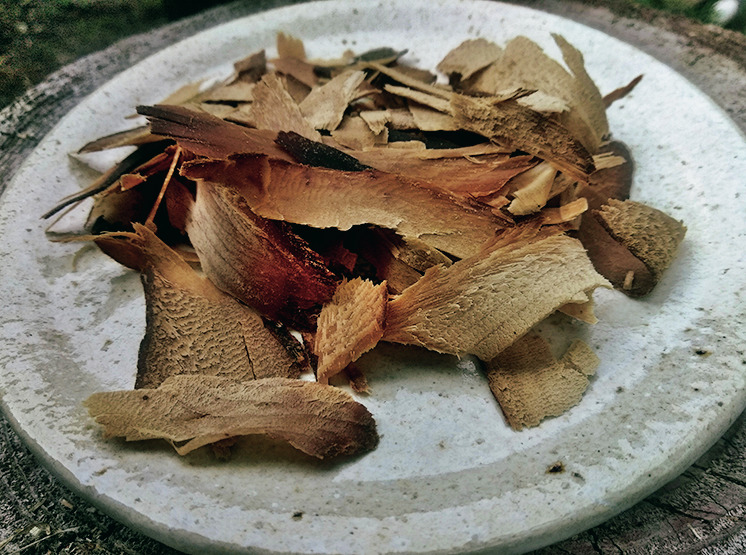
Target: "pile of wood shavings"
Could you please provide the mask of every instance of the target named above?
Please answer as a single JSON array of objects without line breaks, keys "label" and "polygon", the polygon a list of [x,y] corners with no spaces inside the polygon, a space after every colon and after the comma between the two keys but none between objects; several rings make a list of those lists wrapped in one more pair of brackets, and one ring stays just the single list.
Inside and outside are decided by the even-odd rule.
[{"label": "pile of wood shavings", "polygon": [[[320,458],[364,452],[378,445],[374,416],[351,396],[328,382],[345,378],[356,393],[368,392],[367,380],[354,363],[381,341],[414,345],[442,353],[476,356],[485,363],[488,383],[512,428],[521,429],[562,413],[579,402],[599,362],[590,347],[578,341],[557,361],[533,327],[555,312],[593,324],[592,290],[613,286],[634,297],[649,293],[671,262],[686,228],[657,209],[628,200],[633,164],[624,144],[611,142],[605,108],[634,89],[639,78],[603,97],[585,70],[582,55],[562,37],[554,36],[565,65],[552,60],[531,40],[519,36],[502,47],[483,39],[469,40],[447,54],[437,68],[441,76],[402,63],[403,53],[385,47],[359,55],[347,51],[339,60],[309,60],[301,40],[279,34],[276,59],[267,60],[262,50],[237,63],[232,79],[205,88],[198,83],[179,90],[159,105],[137,107],[149,124],[88,143],[83,152],[130,145],[136,150],[83,192],[65,200],[46,216],[92,195],[95,199],[84,234],[66,240],[92,239],[110,256],[141,273],[146,297],[146,327],[133,391],[95,393],[85,403],[106,434],[131,440],[164,438],[182,455],[208,443],[222,451],[239,436],[263,434],[284,440],[304,452]],[[301,374],[313,371],[315,382],[300,379]]]}]

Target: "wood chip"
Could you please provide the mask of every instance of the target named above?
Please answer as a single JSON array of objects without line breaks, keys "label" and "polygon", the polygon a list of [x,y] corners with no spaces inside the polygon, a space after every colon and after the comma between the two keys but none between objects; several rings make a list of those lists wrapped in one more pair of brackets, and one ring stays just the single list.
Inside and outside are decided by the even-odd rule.
[{"label": "wood chip", "polygon": [[430,268],[421,279],[389,303],[384,340],[421,346],[435,351],[457,355],[472,354],[487,362],[524,334],[534,325],[568,302],[575,302],[579,294],[586,295],[597,287],[609,287],[608,282],[595,271],[580,242],[566,236],[558,235],[527,243],[511,241],[473,257],[458,261],[448,268],[437,266]]},{"label": "wood chip", "polygon": [[217,117],[179,106],[162,106],[138,106],[138,113],[146,116],[150,120],[152,133],[174,139],[187,150],[201,156],[220,158],[239,152],[264,153],[280,159],[293,160],[290,156],[275,144],[277,131],[253,129],[225,121]]},{"label": "wood chip", "polygon": [[537,335],[529,334],[518,340],[488,363],[487,372],[490,388],[497,399],[510,426],[515,430],[536,426],[544,419],[551,416],[560,416],[579,402],[589,384],[589,377],[595,373],[600,361],[590,347],[581,341],[574,341],[560,360],[555,360],[546,341]]},{"label": "wood chip", "polygon": [[324,85],[314,88],[299,106],[301,112],[314,129],[335,130],[340,123],[349,104],[356,96],[358,87],[365,77],[365,73],[361,71],[349,71],[336,76]]},{"label": "wood chip", "polygon": [[197,188],[197,195],[187,223],[188,235],[198,254],[205,274],[219,287],[267,316],[288,324],[305,328],[311,325],[307,311],[330,300],[336,288],[336,278],[326,266],[318,255],[281,223],[267,220],[253,213],[243,198],[231,189],[201,181]]},{"label": "wood chip", "polygon": [[337,374],[363,354],[374,347],[382,337],[386,307],[388,296],[385,282],[377,285],[369,281],[357,278],[350,281],[343,281],[337,289],[332,299],[322,309],[317,322],[317,331],[315,339],[314,351],[318,358],[317,380],[321,383],[328,383],[329,378]]},{"label": "wood chip", "polygon": [[304,116],[299,106],[290,95],[281,79],[275,74],[266,74],[253,90],[254,101],[250,106],[247,116],[252,125],[258,129],[263,129],[275,131],[295,132],[311,140],[318,141],[322,138],[315,128]]},{"label": "wood chip", "polygon": [[301,60],[306,60],[306,55],[305,48],[302,40],[298,38],[280,31],[276,37],[276,45],[279,58],[295,58]]},{"label": "wood chip", "polygon": [[462,95],[453,95],[451,103],[454,115],[462,127],[499,142],[506,142],[514,148],[539,156],[570,176],[585,181],[594,170],[593,159],[589,152],[566,128],[552,120],[543,117],[540,113],[519,104],[516,100],[497,98],[479,98]]},{"label": "wood chip", "polygon": [[381,132],[376,134],[372,131],[370,127],[361,116],[344,117],[340,124],[331,134],[338,145],[354,150],[363,150],[386,144],[388,136],[388,131],[386,127],[382,127]]},{"label": "wood chip", "polygon": [[494,94],[500,91],[517,88],[536,90],[564,101],[570,109],[563,121],[563,126],[570,131],[571,135],[591,153],[595,153],[604,137],[608,134],[608,124],[605,113],[605,108],[600,93],[585,72],[582,55],[559,35],[553,35],[570,70],[565,69],[561,64],[547,56],[537,44],[525,37],[512,38],[505,47],[503,56],[477,76],[468,91],[486,94]]},{"label": "wood chip", "polygon": [[[595,213],[598,220],[614,239],[624,246],[650,270],[654,282],[659,281],[663,273],[670,265],[686,233],[686,229],[681,222],[654,208],[631,200],[621,201],[612,199]],[[626,290],[635,291],[634,287]],[[646,292],[637,291],[640,295]]]},{"label": "wood chip", "polygon": [[181,374],[215,375],[241,380],[269,377],[298,378],[301,370],[295,359],[265,326],[259,314],[218,289],[208,280],[200,276],[171,249],[164,244],[146,227],[135,225],[136,233],[126,239],[143,253],[145,266],[142,278],[146,302],[146,332],[140,347],[135,388],[156,388],[168,377]]},{"label": "wood chip", "polygon": [[[401,235],[420,239],[436,248],[459,257],[469,256],[478,252],[481,245],[494,236],[495,231],[509,225],[505,220],[500,220],[485,206],[459,199],[448,192],[391,174],[374,170],[352,172],[297,165],[264,157],[238,156],[227,160],[197,161],[183,165],[182,173],[193,179],[202,179],[228,184],[246,198],[252,211],[262,217],[322,228],[336,228],[344,231],[356,225],[373,224],[398,231]],[[336,210],[340,206],[345,206],[345,210]]]},{"label": "wood chip", "polygon": [[545,161],[520,174],[509,182],[508,186],[511,190],[514,199],[508,207],[510,213],[516,215],[526,215],[535,213],[544,208],[550,197],[557,170]]},{"label": "wood chip", "polygon": [[495,61],[499,59],[503,51],[499,46],[494,43],[483,38],[466,40],[457,47],[449,52],[442,61],[438,64],[437,69],[449,76],[458,78],[456,80],[466,80],[479,70],[483,69]]},{"label": "wood chip", "polygon": [[167,379],[159,388],[97,393],[88,398],[84,403],[92,417],[103,426],[105,437],[123,437],[128,441],[164,438],[182,456],[202,446],[233,437],[261,434],[285,441],[305,453],[321,459],[354,454],[374,449],[378,442],[375,422],[366,408],[340,389],[311,382],[281,378],[271,378],[242,382],[213,376],[183,375]]}]

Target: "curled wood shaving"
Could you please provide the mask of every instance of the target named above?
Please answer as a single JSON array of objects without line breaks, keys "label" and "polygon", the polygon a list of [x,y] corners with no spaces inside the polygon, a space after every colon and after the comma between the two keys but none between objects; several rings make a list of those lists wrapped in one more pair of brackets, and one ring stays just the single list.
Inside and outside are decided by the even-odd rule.
[{"label": "curled wood shaving", "polygon": [[125,242],[139,253],[138,264],[141,271],[146,303],[146,332],[140,346],[135,388],[157,387],[168,377],[181,374],[217,375],[241,380],[268,377],[299,377],[300,368],[296,360],[265,326],[259,314],[218,289],[207,279],[198,275],[178,254],[166,245],[147,227],[134,223],[135,233],[121,234],[114,240]]},{"label": "curled wood shaving", "polygon": [[649,269],[656,283],[674,259],[676,252],[686,233],[686,229],[681,222],[654,208],[641,203],[629,200],[623,201],[613,199],[596,212],[597,218],[611,236],[625,247]]},{"label": "curled wood shaving", "polygon": [[365,73],[361,71],[351,71],[340,74],[321,86],[313,88],[301,103],[299,107],[301,112],[314,129],[334,130],[338,127],[349,104],[355,98],[359,86],[365,77]]},{"label": "curled wood shaving", "polygon": [[598,286],[609,287],[608,282],[594,270],[580,242],[566,236],[553,236],[531,242],[513,242],[503,239],[503,243],[476,256],[459,261],[448,268],[437,266],[428,269],[422,278],[389,303],[384,340],[417,345],[440,352],[458,355],[473,354],[487,362],[524,334],[534,325],[568,302],[576,302],[578,294],[586,295]]},{"label": "curled wood shaving", "polygon": [[466,40],[454,49],[450,51],[438,65],[436,69],[450,76],[452,81],[456,78],[456,80],[465,80],[471,77],[475,73],[499,59],[503,51],[499,46],[492,42],[482,38]]},{"label": "curled wood shaving", "polygon": [[546,341],[537,335],[529,334],[518,340],[488,363],[487,372],[490,388],[497,399],[510,426],[517,430],[538,425],[545,418],[562,414],[579,402],[589,384],[589,376],[593,375],[599,364],[599,359],[588,345],[579,340],[574,342],[559,360],[555,360]]},{"label": "curled wood shaving", "polygon": [[549,163],[543,162],[524,172],[516,177],[509,183],[514,199],[508,207],[508,211],[515,215],[525,215],[537,212],[545,206],[550,197],[557,172]]},{"label": "curled wood shaving", "polygon": [[370,223],[398,231],[402,235],[421,239],[434,247],[459,257],[469,256],[478,252],[482,244],[493,236],[495,231],[509,224],[497,218],[485,207],[460,199],[449,193],[393,174],[371,170],[352,172],[296,165],[269,158],[244,156],[221,160],[196,161],[183,165],[182,174],[193,179],[202,179],[227,184],[246,198],[249,207],[256,214],[262,217],[322,228],[350,229],[354,225]]},{"label": "curled wood shaving", "polygon": [[568,130],[558,123],[544,117],[538,112],[521,105],[514,99],[504,100],[500,97],[492,98],[480,98],[454,94],[451,100],[452,109],[457,122],[465,129],[473,131],[498,142],[507,142],[514,148],[539,156],[573,177],[585,181],[594,170],[593,159],[588,151]]},{"label": "curled wood shaving", "polygon": [[546,55],[538,45],[526,37],[517,37],[509,41],[502,57],[483,71],[468,90],[491,94],[505,89],[522,88],[541,91],[546,94],[564,101],[570,109],[562,119],[563,126],[592,153],[596,151],[602,140],[608,133],[608,123],[606,119],[605,108],[600,93],[585,72],[582,56],[559,35],[553,35],[563,54],[565,61],[570,68],[570,73],[557,62]]},{"label": "curled wood shaving", "polygon": [[187,222],[188,235],[198,254],[205,274],[220,288],[268,316],[292,325],[307,327],[309,323],[304,312],[318,306],[330,299],[336,287],[336,279],[317,254],[300,239],[278,222],[266,220],[252,212],[243,198],[230,189],[203,181],[198,184],[196,199]]},{"label": "curled wood shaving", "polygon": [[382,337],[388,295],[385,282],[377,285],[369,281],[358,278],[350,281],[343,281],[337,289],[331,301],[324,305],[318,317],[314,351],[318,358],[317,380],[321,383],[328,383],[329,378],[345,369],[349,364],[357,360],[361,355],[374,347]]},{"label": "curled wood shaving", "polygon": [[163,439],[168,441],[180,455],[185,455],[199,447],[234,437],[261,434],[285,441],[305,453],[321,459],[364,452],[372,449],[379,443],[375,422],[366,408],[340,389],[311,382],[281,378],[268,378],[244,382],[212,376],[183,375],[168,378],[158,388],[97,393],[88,398],[84,403],[92,417],[103,426],[105,437],[123,437],[128,441]]},{"label": "curled wood shaving", "polygon": [[281,79],[275,74],[266,74],[253,90],[254,101],[250,107],[247,117],[255,128],[276,131],[290,131],[295,132],[311,140],[318,141],[321,137],[312,124],[305,118],[301,109],[290,95]]}]

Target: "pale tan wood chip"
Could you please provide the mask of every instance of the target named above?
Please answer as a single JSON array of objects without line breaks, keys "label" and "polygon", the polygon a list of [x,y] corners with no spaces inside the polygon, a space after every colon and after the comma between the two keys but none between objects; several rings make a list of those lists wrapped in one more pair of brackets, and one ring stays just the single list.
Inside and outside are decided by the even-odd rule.
[{"label": "pale tan wood chip", "polygon": [[[440,250],[460,258],[479,252],[481,245],[493,237],[496,231],[512,224],[495,216],[488,207],[456,196],[431,184],[427,187],[420,180],[411,180],[394,174],[372,170],[353,172],[298,165],[260,156],[237,156],[224,160],[198,160],[183,165],[182,174],[193,179],[204,179],[226,184],[244,196],[253,212],[262,217],[317,227],[347,230],[356,225],[373,224],[395,230],[402,236],[418,238]],[[342,205],[346,210],[337,210]]]},{"label": "pale tan wood chip", "polygon": [[364,71],[350,71],[339,74],[323,85],[313,88],[299,106],[301,112],[306,119],[315,129],[334,130],[340,123],[349,104],[356,96],[358,88],[365,77]]},{"label": "pale tan wood chip", "polygon": [[383,89],[387,92],[429,107],[439,112],[450,115],[452,111],[451,108],[451,103],[449,99],[411,88],[386,84]]},{"label": "pale tan wood chip", "polygon": [[462,80],[467,79],[480,70],[497,60],[502,55],[503,49],[496,44],[483,38],[465,40],[457,47],[450,51],[438,65],[437,69],[445,74],[450,76],[455,75]]},{"label": "pale tan wood chip", "polygon": [[293,36],[280,31],[276,37],[276,45],[279,58],[295,58],[301,60],[306,60],[306,54],[304,44],[302,40]]},{"label": "pale tan wood chip", "polygon": [[626,85],[618,88],[609,93],[603,97],[604,104],[607,108],[617,101],[625,97],[634,90],[642,79],[644,75],[639,75]]},{"label": "pale tan wood chip", "polygon": [[518,103],[546,115],[561,114],[569,111],[570,108],[565,101],[556,97],[547,94],[541,91],[536,91],[524,97],[517,99]]},{"label": "pale tan wood chip", "polygon": [[547,162],[543,162],[513,178],[507,185],[515,199],[508,205],[508,211],[515,215],[527,215],[537,212],[543,208],[551,196],[552,187],[558,171]]},{"label": "pale tan wood chip", "polygon": [[214,88],[199,97],[202,102],[210,101],[213,102],[251,102],[253,99],[253,91],[256,84],[244,81],[236,81],[232,83]]},{"label": "pale tan wood chip", "polygon": [[97,139],[85,144],[77,153],[84,153],[97,152],[103,150],[125,146],[135,146],[161,140],[163,138],[152,134],[148,125],[145,125],[134,128],[114,133]]},{"label": "pale tan wood chip", "polygon": [[452,95],[452,90],[448,87],[438,85],[429,83],[411,75],[405,70],[398,69],[394,67],[390,67],[377,63],[369,63],[365,66],[380,72],[398,82],[405,87],[415,89],[424,93],[430,96],[439,96],[447,100]]},{"label": "pale tan wood chip", "polygon": [[275,70],[290,80],[290,77],[309,89],[309,90],[317,85],[319,81],[318,76],[315,74],[313,65],[305,61],[294,58],[279,58],[272,60]]},{"label": "pale tan wood chip", "polygon": [[580,340],[575,340],[559,360],[555,360],[546,341],[537,335],[529,334],[515,342],[487,364],[487,372],[490,388],[497,399],[510,426],[516,430],[536,426],[545,418],[564,414],[569,409],[579,403],[589,384],[589,377],[595,373],[600,361],[590,347]]},{"label": "pale tan wood chip", "polygon": [[378,134],[385,130],[387,126],[393,129],[403,130],[416,129],[416,125],[410,110],[401,108],[403,109],[371,110],[361,111],[359,116],[367,123],[374,134]]},{"label": "pale tan wood chip", "polygon": [[349,455],[373,449],[379,443],[374,419],[367,409],[342,390],[312,382],[282,378],[271,378],[242,382],[211,376],[183,375],[167,379],[159,388],[96,393],[83,402],[91,416],[104,427],[104,437],[123,437],[128,441],[164,439],[172,445],[178,454],[185,455],[202,446],[235,437],[260,434],[283,440],[307,454],[320,458]]},{"label": "pale tan wood chip", "polygon": [[457,262],[448,268],[437,266],[428,269],[422,278],[389,303],[384,340],[422,346],[431,350],[457,355],[472,354],[487,362],[524,334],[534,325],[568,302],[577,302],[580,294],[588,295],[598,286],[609,287],[608,282],[595,271],[580,242],[567,236],[552,236],[531,242],[510,240],[510,233],[507,238],[501,239],[497,246],[475,256]]},{"label": "pale tan wood chip", "polygon": [[505,89],[522,88],[538,91],[564,101],[570,109],[561,120],[565,128],[592,153],[596,152],[602,140],[608,133],[608,123],[606,119],[605,108],[601,95],[585,71],[581,54],[558,35],[553,35],[562,52],[570,71],[548,56],[536,43],[525,37],[519,36],[509,41],[501,58],[477,75],[468,90],[485,94],[494,94]]},{"label": "pale tan wood chip", "polygon": [[548,225],[555,225],[567,222],[571,222],[588,210],[588,201],[584,198],[580,198],[573,201],[563,204],[558,207],[550,208],[545,208],[541,210],[540,216],[543,224]]},{"label": "pale tan wood chip", "polygon": [[343,281],[337,289],[331,301],[323,306],[317,321],[317,332],[315,338],[314,352],[318,357],[317,380],[321,383],[328,383],[329,378],[337,374],[363,354],[374,347],[382,337],[386,307],[388,297],[386,283],[375,284],[367,280],[356,278],[350,281]]},{"label": "pale tan wood chip", "polygon": [[601,223],[613,237],[628,249],[650,269],[657,281],[671,263],[686,233],[686,227],[679,221],[659,210],[644,204],[630,200],[622,201],[612,199],[596,213]]},{"label": "pale tan wood chip", "polygon": [[283,81],[277,74],[271,73],[265,75],[253,90],[254,101],[250,106],[247,113],[247,118],[256,128],[274,131],[295,132],[310,140],[321,141],[321,136],[304,116],[299,107],[287,90]]},{"label": "pale tan wood chip", "polygon": [[602,96],[594,81],[586,71],[583,54],[561,35],[553,34],[552,36],[562,53],[563,59],[573,74],[575,87],[572,91],[574,98],[567,104],[580,106],[600,142],[609,134],[609,125],[606,113],[606,106]]},{"label": "pale tan wood chip", "polygon": [[241,110],[249,104],[243,103],[236,107],[227,104],[213,103],[201,103],[195,108],[222,119],[234,121],[241,123],[246,123],[246,119]]},{"label": "pale tan wood chip", "polygon": [[408,107],[417,128],[423,131],[456,131],[461,128],[451,114],[429,108],[416,102],[409,102]]},{"label": "pale tan wood chip", "polygon": [[189,83],[179,88],[171,93],[158,104],[171,105],[182,105],[193,100],[200,95],[203,85],[203,81],[198,81]]},{"label": "pale tan wood chip", "polygon": [[260,50],[234,63],[235,76],[232,82],[243,81],[249,83],[254,83],[260,80],[262,75],[266,72],[266,54],[264,50]]},{"label": "pale tan wood chip", "polygon": [[558,169],[577,179],[587,181],[588,175],[594,171],[593,159],[590,152],[562,125],[519,103],[514,99],[504,99],[504,97],[490,97],[480,98],[454,94],[451,103],[454,116],[463,129],[469,130],[501,143],[507,142],[514,148],[533,154],[551,163]]},{"label": "pale tan wood chip", "polygon": [[354,150],[362,150],[384,145],[387,143],[388,135],[388,130],[384,127],[380,133],[374,134],[369,125],[359,116],[345,116],[340,124],[331,134],[332,138],[336,141],[339,146],[348,148]]},{"label": "pale tan wood chip", "polygon": [[598,323],[598,319],[595,315],[594,308],[594,301],[590,297],[587,301],[570,303],[564,305],[558,308],[558,311],[583,322],[590,324],[594,324]]}]

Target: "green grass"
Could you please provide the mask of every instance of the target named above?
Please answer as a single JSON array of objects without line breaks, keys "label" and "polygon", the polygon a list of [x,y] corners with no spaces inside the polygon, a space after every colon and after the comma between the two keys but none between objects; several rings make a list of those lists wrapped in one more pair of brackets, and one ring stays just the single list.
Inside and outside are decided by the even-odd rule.
[{"label": "green grass", "polygon": [[86,54],[102,49],[120,38],[164,24],[168,19],[161,0],[0,0],[0,106],[4,106],[32,85],[40,81],[54,70]]}]

